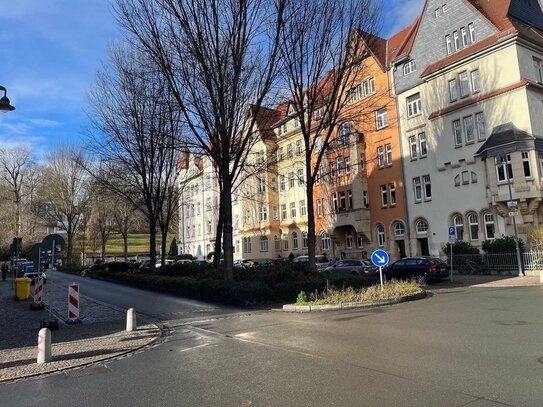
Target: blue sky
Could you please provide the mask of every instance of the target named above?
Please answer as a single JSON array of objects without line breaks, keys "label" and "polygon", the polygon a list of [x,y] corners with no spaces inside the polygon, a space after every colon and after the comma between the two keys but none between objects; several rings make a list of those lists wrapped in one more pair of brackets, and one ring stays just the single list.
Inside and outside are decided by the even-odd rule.
[{"label": "blue sky", "polygon": [[[88,125],[85,113],[88,90],[92,85],[96,71],[107,57],[108,44],[120,37],[111,10],[110,1],[104,0],[0,0],[3,5],[0,20],[0,43],[1,55],[0,84],[8,88],[8,96],[17,110],[0,115],[0,146],[29,145],[39,157],[49,148],[53,148],[61,142],[82,139],[82,132]],[[383,35],[388,35],[408,25],[421,10],[423,0],[383,0],[387,14]]]}]

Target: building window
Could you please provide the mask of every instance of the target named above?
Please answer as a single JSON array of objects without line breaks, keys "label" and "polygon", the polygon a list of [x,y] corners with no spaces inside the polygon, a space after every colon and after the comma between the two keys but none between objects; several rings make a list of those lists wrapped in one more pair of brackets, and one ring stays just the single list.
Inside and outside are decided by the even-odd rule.
[{"label": "building window", "polygon": [[302,140],[297,140],[296,143],[296,154],[299,156],[303,155],[302,154]]},{"label": "building window", "polygon": [[396,204],[396,196],[395,185],[393,184],[389,184],[390,203],[391,206],[395,206]]},{"label": "building window", "polygon": [[288,219],[287,218],[287,208],[286,204],[282,204],[281,206],[281,210],[282,220]]},{"label": "building window", "polygon": [[304,249],[308,248],[308,236],[307,232],[302,232],[302,248]]},{"label": "building window", "polygon": [[243,249],[244,253],[251,253],[252,250],[251,245],[251,238],[247,237],[244,237],[243,240]]},{"label": "building window", "polygon": [[461,175],[462,177],[462,184],[469,184],[469,171],[462,171]]},{"label": "building window", "polygon": [[208,234],[212,233],[212,223],[213,222],[209,221],[207,223],[207,232]]},{"label": "building window", "polygon": [[531,177],[531,171],[529,159],[529,153],[527,152],[523,152],[521,153],[522,157],[523,167],[524,172],[524,176],[527,178]]},{"label": "building window", "polygon": [[347,190],[347,197],[348,205],[350,209],[353,209],[353,197],[352,190]]},{"label": "building window", "polygon": [[465,48],[468,44],[468,39],[467,32],[465,27],[461,27],[461,31],[462,47]]},{"label": "building window", "polygon": [[288,250],[289,247],[288,236],[287,234],[283,234],[283,249],[284,251]]},{"label": "building window", "polygon": [[275,220],[279,220],[279,208],[276,206],[274,206],[273,209],[273,219]]},{"label": "building window", "polygon": [[306,216],[307,212],[306,208],[306,204],[305,200],[301,200],[300,203],[300,212],[301,216]]},{"label": "building window", "polygon": [[404,224],[400,222],[396,222],[393,227],[395,237],[400,238],[398,237],[403,237],[405,233],[405,228]]},{"label": "building window", "polygon": [[364,246],[364,242],[363,235],[361,234],[357,234],[357,242],[358,248],[363,248]]},{"label": "building window", "polygon": [[266,187],[265,178],[261,177],[257,177],[258,181],[258,191],[261,193],[266,191]]},{"label": "building window", "polygon": [[420,93],[417,93],[407,98],[407,114],[409,118],[416,116],[420,114],[421,114],[421,102]]},{"label": "building window", "polygon": [[380,168],[384,168],[384,151],[383,147],[379,147],[378,146],[377,151],[378,167]]},{"label": "building window", "polygon": [[543,180],[543,153],[538,153],[538,160],[539,164],[540,178],[542,178]]},{"label": "building window", "polygon": [[281,242],[277,234],[276,236],[275,234],[274,239],[274,249],[277,251],[281,250]]},{"label": "building window", "polygon": [[293,250],[297,250],[298,248],[298,236],[296,232],[292,232],[291,234],[292,244],[292,248]]},{"label": "building window", "polygon": [[452,122],[453,128],[453,133],[455,142],[455,146],[461,146],[462,144],[462,130],[460,120],[455,120]]},{"label": "building window", "polygon": [[452,44],[450,35],[446,35],[445,37],[447,53],[449,56],[452,52]]},{"label": "building window", "polygon": [[543,81],[542,60],[538,58],[534,57],[533,58],[533,62],[535,77],[536,81],[541,82],[543,82]]},{"label": "building window", "polygon": [[337,143],[339,146],[344,145],[348,145],[350,142],[350,136],[353,131],[353,128],[351,123],[345,123],[341,125],[339,133],[337,139]]},{"label": "building window", "polygon": [[321,236],[321,247],[323,251],[325,251],[329,250],[330,246],[330,237],[327,232],[322,232],[320,238]]},{"label": "building window", "polygon": [[339,192],[339,209],[341,210],[345,210],[346,208],[346,195],[344,191],[340,191],[342,192]]},{"label": "building window", "polygon": [[479,70],[474,70],[471,72],[472,92],[475,93],[476,93],[480,91],[480,83]]},{"label": "building window", "polygon": [[267,208],[266,206],[262,206],[260,209],[260,221],[267,221],[268,218],[267,213]]},{"label": "building window", "polygon": [[338,210],[338,206],[337,195],[338,194],[334,193],[332,195],[332,203],[334,211],[336,211]]},{"label": "building window", "polygon": [[416,233],[419,234],[427,234],[428,230],[428,223],[424,220],[419,220],[416,224]]},{"label": "building window", "polygon": [[361,153],[360,160],[360,169],[363,170],[365,169],[366,162],[366,158],[365,153]]},{"label": "building window", "polygon": [[416,64],[414,60],[411,60],[406,63],[405,63],[403,67],[404,75],[410,74],[412,72],[416,71]]},{"label": "building window", "polygon": [[486,239],[494,239],[495,235],[495,231],[494,220],[493,214],[489,213],[485,213],[483,217],[484,219],[485,233]]},{"label": "building window", "polygon": [[388,116],[387,109],[383,108],[376,111],[376,125],[377,129],[381,129],[387,126],[388,124]]},{"label": "building window", "polygon": [[430,175],[426,175],[421,178],[423,178],[424,192],[424,197],[425,201],[430,200],[431,200],[432,196],[431,183],[430,179]]},{"label": "building window", "polygon": [[378,244],[379,247],[384,247],[385,245],[385,230],[383,225],[379,224],[376,228],[376,232],[377,236]]},{"label": "building window", "polygon": [[447,4],[443,4],[442,7],[442,12],[443,14],[447,12],[448,11],[448,7]]},{"label": "building window", "polygon": [[271,179],[271,187],[273,191],[277,191],[277,178],[273,177]]},{"label": "building window", "polygon": [[478,234],[479,228],[478,219],[476,214],[470,214],[468,217],[469,226],[470,234],[470,239],[473,240],[478,240]]},{"label": "building window", "polygon": [[459,73],[460,93],[460,97],[463,98],[468,96],[469,94],[469,86],[468,75],[467,71],[466,71]]},{"label": "building window", "polygon": [[278,150],[278,161],[280,162],[284,161],[284,151],[283,147],[280,147]]},{"label": "building window", "polygon": [[386,158],[386,162],[387,166],[391,166],[393,164],[392,153],[392,148],[391,144],[386,144],[388,145],[385,145]]},{"label": "building window", "polygon": [[475,172],[471,172],[471,182],[473,183],[477,183],[477,174]]},{"label": "building window", "polygon": [[296,218],[296,207],[295,202],[291,202],[290,205],[290,210],[291,218]]},{"label": "building window", "polygon": [[475,30],[474,29],[473,23],[469,23],[468,26],[470,36],[470,40],[472,44],[476,42]]},{"label": "building window", "polygon": [[463,240],[464,227],[462,215],[457,215],[453,217],[453,225],[455,229],[456,233],[456,239],[459,240]]},{"label": "building window", "polygon": [[450,102],[453,102],[457,100],[458,98],[458,90],[457,83],[456,79],[454,79],[449,81],[449,90]]},{"label": "building window", "polygon": [[476,123],[477,129],[478,140],[481,141],[486,139],[486,129],[484,116],[483,112],[480,112],[475,115],[476,119]]},{"label": "building window", "polygon": [[293,148],[291,143],[290,142],[287,146],[287,156],[289,159],[293,158]]},{"label": "building window", "polygon": [[346,233],[346,248],[348,249],[352,249],[353,245],[353,238],[352,231],[348,230]]},{"label": "building window", "polygon": [[268,247],[268,238],[265,236],[261,236],[260,239],[260,251],[263,252],[268,252],[269,248]]},{"label": "building window", "polygon": [[343,164],[344,160],[343,157],[337,157],[336,161],[337,165],[337,174],[338,176],[342,176],[343,174]]},{"label": "building window", "polygon": [[381,198],[381,206],[383,207],[387,207],[388,205],[387,191],[387,187],[386,185],[382,185],[380,186]]},{"label": "building window", "polygon": [[412,160],[418,159],[417,158],[418,155],[417,150],[417,141],[416,136],[411,136],[410,138],[409,136],[410,151],[410,155]]},{"label": "building window", "polygon": [[290,189],[294,188],[295,184],[295,174],[294,172],[290,172],[289,175],[289,187]]},{"label": "building window", "polygon": [[333,161],[330,162],[329,174],[331,178],[335,177],[335,166]]},{"label": "building window", "polygon": [[245,224],[247,224],[251,223],[251,213],[250,209],[247,209],[245,213]]},{"label": "building window", "polygon": [[457,31],[454,31],[453,33],[454,43],[455,51],[458,51],[460,48],[460,39]]},{"label": "building window", "polygon": [[322,216],[322,202],[319,198],[317,201],[317,216],[320,217]]},{"label": "building window", "polygon": [[280,191],[285,191],[286,187],[286,180],[284,175],[281,175],[279,179],[280,181]]},{"label": "building window", "polygon": [[349,157],[345,157],[345,173],[348,174],[351,172],[350,162],[350,158]]},{"label": "building window", "polygon": [[419,133],[418,138],[419,138],[420,156],[422,158],[426,157],[428,153],[426,136],[425,135],[424,131],[423,133]]},{"label": "building window", "polygon": [[468,116],[463,118],[465,137],[466,144],[470,144],[474,142],[474,131],[473,120],[473,116]]},{"label": "building window", "polygon": [[298,172],[298,185],[304,185],[305,181],[304,173],[304,169],[299,169]]},{"label": "building window", "polygon": [[422,200],[422,188],[421,179],[420,177],[416,177],[414,178],[413,178],[414,198],[415,202],[421,202]]},{"label": "building window", "polygon": [[[363,201],[364,207],[368,208],[369,206],[369,197],[368,192],[369,191],[365,190],[363,192]],[[543,172],[542,173],[543,175]]]},{"label": "building window", "polygon": [[[507,154],[505,157],[505,163],[503,160],[503,156],[496,157],[496,166],[498,181],[502,182],[503,181],[507,181],[513,178],[513,173],[511,159],[511,155]],[[507,170],[507,174],[504,168],[504,166]]]}]

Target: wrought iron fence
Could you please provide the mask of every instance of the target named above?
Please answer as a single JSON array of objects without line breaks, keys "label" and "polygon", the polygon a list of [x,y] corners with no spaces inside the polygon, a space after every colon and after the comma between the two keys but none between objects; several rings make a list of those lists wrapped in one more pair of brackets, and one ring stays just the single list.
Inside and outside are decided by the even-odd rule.
[{"label": "wrought iron fence", "polygon": [[[487,254],[453,255],[453,272],[463,274],[495,274],[514,275],[518,274],[518,266],[516,253],[500,253],[496,254]],[[531,271],[538,271],[543,269],[543,252],[533,251],[521,253],[522,268],[524,272]],[[448,255],[447,261],[450,265],[450,259]]]}]

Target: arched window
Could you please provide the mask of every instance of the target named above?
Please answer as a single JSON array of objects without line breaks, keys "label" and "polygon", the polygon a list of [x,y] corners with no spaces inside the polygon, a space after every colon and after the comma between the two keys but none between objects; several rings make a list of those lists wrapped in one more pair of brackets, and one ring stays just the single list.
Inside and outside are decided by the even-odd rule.
[{"label": "arched window", "polygon": [[268,250],[268,240],[267,236],[261,236],[260,239],[260,251],[263,252],[267,252]]},{"label": "arched window", "polygon": [[322,232],[320,236],[321,240],[321,247],[323,251],[329,250],[330,248],[330,237],[328,233],[324,232]]},{"label": "arched window", "polygon": [[495,232],[494,217],[492,213],[485,213],[483,216],[485,229],[485,233],[486,239],[490,240],[495,238]]},{"label": "arched window", "polygon": [[416,226],[416,233],[419,234],[426,234],[428,231],[428,224],[425,220],[421,219],[422,220],[417,221]]},{"label": "arched window", "polygon": [[292,248],[293,250],[297,250],[298,248],[298,236],[296,232],[292,232],[291,234],[292,244]]},{"label": "arched window", "polygon": [[456,234],[456,239],[459,240],[463,240],[464,227],[463,218],[461,215],[457,214],[458,215],[453,216],[453,227],[455,228]]},{"label": "arched window", "polygon": [[288,236],[287,234],[283,234],[283,250],[287,251],[289,247]]},{"label": "arched window", "polygon": [[400,237],[403,237],[405,233],[405,227],[403,223],[401,222],[397,222],[393,224],[394,236],[398,238]]},{"label": "arched window", "polygon": [[479,223],[477,214],[472,213],[468,215],[468,219],[470,235],[470,239],[473,240],[477,240],[479,239],[478,235],[479,231]]},{"label": "arched window", "polygon": [[376,227],[376,232],[378,244],[379,247],[381,247],[385,246],[385,229],[383,225],[379,224]]}]

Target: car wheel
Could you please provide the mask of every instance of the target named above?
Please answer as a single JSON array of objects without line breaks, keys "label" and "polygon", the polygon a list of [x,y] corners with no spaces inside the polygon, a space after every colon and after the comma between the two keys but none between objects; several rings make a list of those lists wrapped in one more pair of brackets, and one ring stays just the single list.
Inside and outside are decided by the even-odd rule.
[{"label": "car wheel", "polygon": [[427,285],[427,277],[424,275],[417,275],[419,276],[415,276],[415,281],[420,285]]}]

